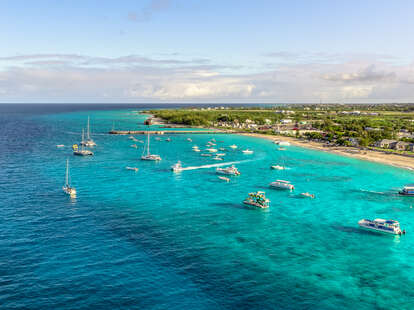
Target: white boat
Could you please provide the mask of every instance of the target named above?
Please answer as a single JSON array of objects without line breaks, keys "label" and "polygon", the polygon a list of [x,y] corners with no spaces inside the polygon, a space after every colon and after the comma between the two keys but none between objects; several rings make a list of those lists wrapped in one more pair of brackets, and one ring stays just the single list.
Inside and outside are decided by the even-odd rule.
[{"label": "white boat", "polygon": [[161,159],[160,155],[150,154],[150,140],[149,131],[147,134],[147,143],[145,148],[144,149],[143,153],[141,157],[141,160],[152,161],[160,161]]},{"label": "white boat", "polygon": [[171,140],[171,138],[168,138],[164,141],[170,142]]},{"label": "white boat", "polygon": [[231,181],[230,180],[229,178],[222,176],[218,176],[218,178],[227,182]]},{"label": "white boat", "polygon": [[187,141],[192,142],[192,139],[191,138],[187,138]]},{"label": "white boat", "polygon": [[60,144],[55,146],[58,148],[61,148],[65,146],[62,144]]},{"label": "white boat", "polygon": [[138,146],[135,144],[131,145],[132,148],[136,148],[137,150]]},{"label": "white boat", "polygon": [[237,145],[233,145],[235,144],[228,146],[233,149],[237,149]]},{"label": "white boat", "polygon": [[171,165],[171,170],[174,172],[178,172],[182,171],[182,166],[180,161],[177,162],[177,163],[172,166]]},{"label": "white boat", "polygon": [[278,170],[285,170],[285,167],[278,165],[273,165],[272,164],[271,169]]},{"label": "white boat", "polygon": [[227,149],[220,147],[219,150],[221,151],[225,151]]},{"label": "white boat", "polygon": [[294,187],[289,181],[281,180],[277,180],[271,183],[270,182],[270,187],[281,189],[285,189],[292,190],[294,189]]},{"label": "white boat", "polygon": [[201,154],[201,156],[206,157],[210,157],[213,155],[211,154]]},{"label": "white boat", "polygon": [[127,170],[131,170],[136,172],[140,169],[136,167],[131,167],[127,166],[126,168]]},{"label": "white boat", "polygon": [[227,154],[223,153],[217,153],[216,156],[224,156]]},{"label": "white boat", "polygon": [[192,146],[192,149],[198,149],[200,148],[196,145]]},{"label": "white boat", "polygon": [[414,196],[414,184],[407,184],[409,185],[405,185],[403,189],[400,191],[399,192],[400,195],[409,196]]},{"label": "white boat", "polygon": [[90,117],[88,116],[87,126],[86,139],[87,140],[82,140],[80,144],[85,146],[90,147],[96,146],[96,144],[92,139],[90,135]]},{"label": "white boat", "polygon": [[205,150],[208,151],[212,153],[218,152],[217,151],[217,149],[213,148],[209,148]]},{"label": "white boat", "polygon": [[216,171],[217,174],[234,175],[240,175],[240,173],[236,167],[232,165],[233,166],[231,166],[224,168],[217,168]]},{"label": "white boat", "polygon": [[216,156],[212,158],[214,159],[212,160],[219,160],[220,161],[224,159],[221,157]]},{"label": "white boat", "polygon": [[197,149],[193,149],[194,152],[200,152],[200,149],[196,148]]},{"label": "white boat", "polygon": [[365,229],[371,230],[373,231],[380,232],[397,235],[405,234],[405,230],[402,231],[400,228],[400,225],[398,221],[392,220],[379,219],[371,220],[367,219],[363,219],[358,222],[359,226]]},{"label": "white boat", "polygon": [[[80,149],[79,146],[76,144],[75,143],[72,147],[73,151],[73,154],[79,156],[90,156],[94,155],[93,152],[84,148],[84,144],[83,146],[82,143]],[[82,142],[84,139],[84,131],[82,128]]]},{"label": "white boat", "polygon": [[254,206],[260,208],[268,208],[270,203],[270,200],[265,197],[265,192],[261,191],[259,191],[257,192],[249,193],[247,198],[243,201],[244,204]]},{"label": "white boat", "polygon": [[279,144],[281,146],[290,146],[290,142],[284,141],[280,141]]},{"label": "white boat", "polygon": [[253,151],[252,150],[246,149],[247,150],[243,150],[241,151],[245,154],[253,154]]},{"label": "white boat", "polygon": [[62,188],[65,193],[72,197],[76,197],[76,189],[70,185],[70,180],[69,165],[69,161],[67,158],[66,165],[66,171],[65,180],[65,184]]},{"label": "white boat", "polygon": [[315,198],[315,195],[313,194],[307,193],[309,192],[305,192],[300,194],[302,196],[300,197],[307,198],[311,198],[311,199]]}]

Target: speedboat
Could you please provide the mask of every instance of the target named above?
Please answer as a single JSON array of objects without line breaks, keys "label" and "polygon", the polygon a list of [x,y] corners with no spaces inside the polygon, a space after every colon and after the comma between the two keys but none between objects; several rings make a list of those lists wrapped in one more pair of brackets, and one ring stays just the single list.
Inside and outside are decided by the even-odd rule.
[{"label": "speedboat", "polygon": [[281,180],[277,180],[271,183],[270,182],[270,187],[281,189],[285,189],[292,190],[294,189],[294,187],[289,181]]},{"label": "speedboat", "polygon": [[265,192],[259,191],[257,192],[253,192],[248,194],[248,196],[243,202],[244,204],[254,206],[260,208],[268,208],[270,203],[270,200],[265,197]]},{"label": "speedboat", "polygon": [[57,148],[60,148],[65,146],[62,144],[56,145]]},{"label": "speedboat", "polygon": [[222,176],[218,176],[218,178],[227,182],[231,181],[230,180],[229,178]]},{"label": "speedboat", "polygon": [[237,149],[237,145],[233,145],[235,144],[228,146],[233,149]]},{"label": "speedboat", "polygon": [[218,152],[217,151],[217,149],[213,148],[209,148],[205,150],[208,151],[212,153]]},{"label": "speedboat", "polygon": [[191,138],[187,138],[187,141],[192,142],[192,139]]},{"label": "speedboat", "polygon": [[311,199],[315,198],[315,195],[313,194],[311,194],[307,192],[299,194],[302,196],[300,197],[307,198],[313,198]]},{"label": "speedboat", "polygon": [[172,166],[171,165],[171,170],[174,172],[178,172],[182,171],[182,166],[180,161],[177,162],[177,163]]},{"label": "speedboat", "polygon": [[196,152],[200,152],[200,149],[196,148],[193,148],[193,151]]},{"label": "speedboat", "polygon": [[240,173],[236,167],[232,165],[233,166],[231,166],[224,168],[217,168],[216,171],[217,174],[234,175],[240,175]]},{"label": "speedboat", "polygon": [[401,195],[410,196],[414,196],[414,184],[407,184],[409,185],[405,185],[403,189],[398,193]]},{"label": "speedboat", "polygon": [[126,169],[129,170],[131,170],[136,172],[140,169],[139,168],[135,167],[128,167],[127,165]]},{"label": "speedboat", "polygon": [[245,154],[253,154],[253,151],[252,150],[246,149],[247,150],[243,150],[241,151]]},{"label": "speedboat", "polygon": [[399,222],[394,220],[377,219],[373,220],[365,219],[363,219],[358,222],[359,226],[365,229],[391,234],[398,235],[405,234],[405,230],[401,230]]},{"label": "speedboat", "polygon": [[278,165],[273,165],[272,164],[271,169],[278,170],[284,170],[285,168],[285,167]]}]

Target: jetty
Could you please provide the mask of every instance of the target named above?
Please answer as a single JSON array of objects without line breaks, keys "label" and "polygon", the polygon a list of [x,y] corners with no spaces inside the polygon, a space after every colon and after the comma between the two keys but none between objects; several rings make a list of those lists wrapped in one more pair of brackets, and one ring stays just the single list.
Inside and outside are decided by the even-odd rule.
[{"label": "jetty", "polygon": [[108,133],[114,135],[141,135],[152,134],[156,135],[173,134],[229,134],[236,133],[236,131],[229,130],[225,131],[221,130],[175,130],[153,131],[143,131],[121,130],[112,130]]}]

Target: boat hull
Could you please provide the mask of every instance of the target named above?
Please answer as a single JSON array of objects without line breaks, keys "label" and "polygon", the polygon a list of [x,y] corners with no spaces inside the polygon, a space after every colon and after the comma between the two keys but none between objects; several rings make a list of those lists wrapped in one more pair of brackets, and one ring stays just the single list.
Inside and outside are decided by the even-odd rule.
[{"label": "boat hull", "polygon": [[255,208],[266,209],[270,207],[267,205],[261,205],[257,203],[247,200],[245,200],[244,199],[243,204],[250,206],[257,207]]},{"label": "boat hull", "polygon": [[381,233],[389,235],[400,235],[402,234],[401,231],[387,231],[373,227],[368,227],[362,224],[358,224],[360,228],[361,228],[365,230],[374,232]]}]

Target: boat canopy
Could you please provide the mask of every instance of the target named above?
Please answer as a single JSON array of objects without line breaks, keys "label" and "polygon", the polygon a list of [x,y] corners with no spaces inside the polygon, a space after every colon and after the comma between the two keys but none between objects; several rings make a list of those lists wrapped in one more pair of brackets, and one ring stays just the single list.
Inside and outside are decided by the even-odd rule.
[{"label": "boat canopy", "polygon": [[286,183],[290,183],[290,181],[282,180],[276,180],[276,182]]}]

